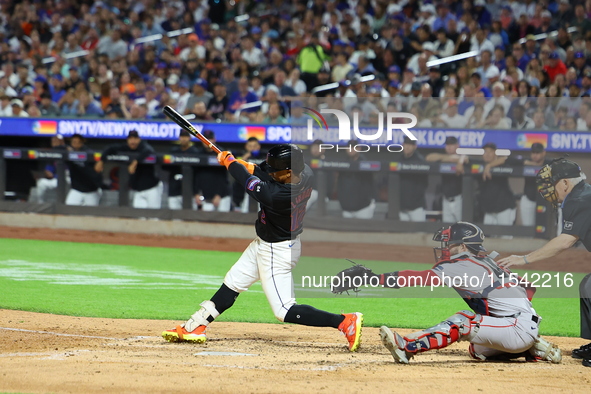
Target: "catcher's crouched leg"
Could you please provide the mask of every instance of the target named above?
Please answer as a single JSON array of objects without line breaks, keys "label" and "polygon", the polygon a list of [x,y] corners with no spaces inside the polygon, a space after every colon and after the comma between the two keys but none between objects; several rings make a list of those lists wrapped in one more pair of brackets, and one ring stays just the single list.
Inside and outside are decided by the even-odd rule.
[{"label": "catcher's crouched leg", "polygon": [[[477,334],[479,327],[478,325],[482,319],[480,315],[470,311],[463,310],[457,313],[446,320],[430,328],[403,337],[395,333],[388,336],[386,330],[383,330],[382,337],[382,341],[386,347],[390,350],[395,360],[401,363],[405,363],[416,354],[430,350],[444,348],[455,342],[472,340]],[[398,348],[399,352],[394,348],[394,344]]]}]

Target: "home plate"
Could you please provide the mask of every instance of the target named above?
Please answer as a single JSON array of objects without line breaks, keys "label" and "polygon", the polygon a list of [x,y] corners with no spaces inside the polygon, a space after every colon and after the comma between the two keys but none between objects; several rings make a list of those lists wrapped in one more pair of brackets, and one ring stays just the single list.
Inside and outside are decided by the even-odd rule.
[{"label": "home plate", "polygon": [[242,353],[236,352],[223,352],[209,351],[205,351],[203,352],[196,353],[193,355],[198,356],[259,356],[255,354]]}]

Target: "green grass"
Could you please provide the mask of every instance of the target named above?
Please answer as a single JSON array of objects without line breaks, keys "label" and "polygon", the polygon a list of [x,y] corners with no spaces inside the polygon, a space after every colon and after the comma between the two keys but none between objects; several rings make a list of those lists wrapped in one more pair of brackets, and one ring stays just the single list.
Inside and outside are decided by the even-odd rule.
[{"label": "green grass", "polygon": [[[241,253],[111,245],[7,239],[0,239],[0,308],[89,317],[165,319],[184,320],[198,308],[200,302],[211,297],[221,283],[226,272]],[[359,296],[350,295],[298,298],[298,303],[306,303],[334,313],[357,311],[363,312],[367,326],[389,325],[393,327],[422,328],[435,324],[467,306],[452,290],[447,289],[436,298],[399,298],[413,296],[415,290],[423,297],[432,295],[424,291],[415,289],[385,290],[381,293],[361,292]],[[541,328],[542,333],[548,335],[579,336],[579,300],[571,298],[534,298],[534,308],[544,318]],[[248,292],[241,294],[234,306],[219,317],[220,321],[261,322],[270,323],[277,322],[268,305],[259,282]],[[303,257],[293,275],[297,286],[299,274],[333,274],[348,266],[349,262],[339,259],[324,259]],[[430,264],[420,264],[364,261],[378,273],[408,268],[417,269],[431,268]],[[551,293],[539,291],[542,296],[557,296]],[[575,277],[575,289],[582,274]]]}]

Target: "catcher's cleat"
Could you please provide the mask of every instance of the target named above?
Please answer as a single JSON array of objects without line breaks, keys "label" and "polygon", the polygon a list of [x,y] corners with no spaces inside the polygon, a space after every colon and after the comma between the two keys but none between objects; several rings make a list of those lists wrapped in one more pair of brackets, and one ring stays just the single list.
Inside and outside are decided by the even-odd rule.
[{"label": "catcher's cleat", "polygon": [[345,318],[341,323],[338,328],[346,337],[349,343],[349,350],[354,353],[359,347],[361,342],[361,338],[363,319],[363,314],[358,312],[355,313],[343,314]]},{"label": "catcher's cleat", "polygon": [[549,361],[552,363],[560,363],[562,359],[562,353],[558,346],[550,342],[539,336],[533,346],[529,349],[529,353],[538,359],[545,361]]},{"label": "catcher's cleat", "polygon": [[404,350],[405,345],[406,341],[400,335],[392,331],[387,327],[383,325],[380,329],[380,336],[383,344],[391,353],[396,363],[409,364],[409,360],[415,355]]},{"label": "catcher's cleat", "polygon": [[206,334],[206,326],[202,325],[198,326],[194,331],[188,332],[184,327],[184,325],[178,325],[175,329],[169,330],[162,332],[162,336],[166,341],[171,342],[186,342],[201,343],[205,343],[207,339]]},{"label": "catcher's cleat", "polygon": [[591,343],[590,343],[577,348],[579,349],[574,349],[572,352],[572,357],[576,359],[591,359]]}]

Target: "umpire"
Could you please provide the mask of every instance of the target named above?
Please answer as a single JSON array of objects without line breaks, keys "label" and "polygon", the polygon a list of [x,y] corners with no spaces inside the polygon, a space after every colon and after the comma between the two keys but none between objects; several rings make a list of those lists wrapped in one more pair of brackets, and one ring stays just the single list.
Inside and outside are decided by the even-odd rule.
[{"label": "umpire", "polygon": [[[561,207],[563,214],[562,233],[540,248],[524,256],[513,255],[499,260],[498,264],[502,267],[528,264],[552,257],[569,248],[580,239],[588,251],[591,251],[591,185],[585,182],[586,176],[581,170],[578,164],[569,160],[560,158],[543,167],[538,174],[536,179],[539,191],[543,198],[555,205]],[[580,299],[581,337],[591,341],[591,273],[580,282]],[[591,343],[574,350],[571,355],[575,358],[583,359],[583,366],[591,367]]]}]

